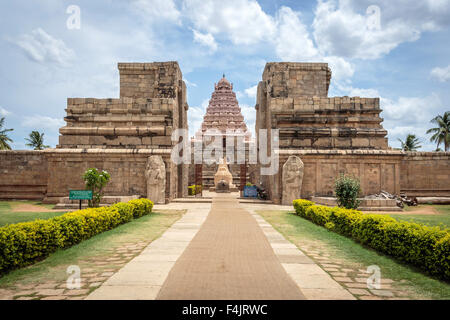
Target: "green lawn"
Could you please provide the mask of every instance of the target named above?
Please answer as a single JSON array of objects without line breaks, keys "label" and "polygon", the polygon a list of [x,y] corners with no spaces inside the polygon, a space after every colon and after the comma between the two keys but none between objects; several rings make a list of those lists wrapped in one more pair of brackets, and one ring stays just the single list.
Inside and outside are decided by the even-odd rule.
[{"label": "green lawn", "polygon": [[[427,225],[432,226],[440,225],[447,228],[450,227],[450,205],[432,205],[430,206],[434,208],[440,213],[437,215],[428,215],[412,214],[408,214],[409,212],[413,212],[412,210],[417,207],[405,207],[405,212],[402,214],[390,214],[394,219],[419,223]],[[424,208],[430,205],[420,205],[419,208]]]},{"label": "green lawn", "polygon": [[345,261],[352,265],[365,265],[363,266],[377,265],[381,268],[382,276],[390,278],[398,281],[402,280],[407,282],[417,294],[423,297],[434,299],[450,299],[450,284],[438,280],[430,277],[415,268],[403,264],[387,256],[380,254],[373,250],[362,246],[350,239],[330,231],[322,227],[318,226],[307,220],[286,211],[259,211],[258,213],[277,230],[283,234],[286,238],[295,244],[301,249],[303,245],[320,245],[328,248],[332,256]]},{"label": "green lawn", "polygon": [[89,259],[98,259],[102,260],[111,255],[114,248],[118,247],[124,243],[132,243],[143,241],[149,243],[155,239],[160,237],[169,227],[181,217],[184,212],[183,210],[161,210],[134,220],[109,231],[99,234],[76,245],[67,249],[57,251],[45,259],[30,266],[12,271],[0,278],[0,288],[19,283],[40,283],[48,281],[65,281],[67,278],[66,268],[70,265],[79,265],[82,269],[86,267],[95,267],[88,263]]},{"label": "green lawn", "polygon": [[29,204],[36,205],[41,207],[45,210],[51,209],[54,205],[44,205],[37,201],[0,201],[0,226],[3,226],[7,224],[12,224],[21,222],[32,221],[38,219],[48,219],[66,213],[64,212],[13,212],[13,207],[17,205],[24,204]]}]

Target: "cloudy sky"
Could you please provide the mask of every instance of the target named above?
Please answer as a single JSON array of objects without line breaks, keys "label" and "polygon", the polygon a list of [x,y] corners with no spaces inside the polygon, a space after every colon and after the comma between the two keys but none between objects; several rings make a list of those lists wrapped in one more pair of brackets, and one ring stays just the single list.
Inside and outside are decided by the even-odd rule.
[{"label": "cloudy sky", "polygon": [[[248,126],[254,131],[256,85],[260,80],[266,61],[328,62],[334,72],[329,96],[347,96],[381,97],[383,125],[389,132],[389,144],[398,148],[397,138],[404,138],[409,132],[419,136],[425,150],[435,150],[425,133],[433,117],[450,109],[450,0],[313,0],[309,1],[287,0],[229,0],[225,1],[191,0],[98,0],[94,1],[28,0],[16,0],[0,2],[0,117],[6,116],[6,127],[15,129],[11,135],[14,149],[25,149],[25,137],[32,129],[45,132],[47,145],[55,146],[58,141],[58,130],[63,124],[67,97],[119,97],[119,83],[117,62],[144,62],[178,60],[188,87],[190,130],[192,134],[199,126],[214,85],[224,73],[234,86]],[[80,29],[74,16],[77,12],[76,5],[80,10]]]}]

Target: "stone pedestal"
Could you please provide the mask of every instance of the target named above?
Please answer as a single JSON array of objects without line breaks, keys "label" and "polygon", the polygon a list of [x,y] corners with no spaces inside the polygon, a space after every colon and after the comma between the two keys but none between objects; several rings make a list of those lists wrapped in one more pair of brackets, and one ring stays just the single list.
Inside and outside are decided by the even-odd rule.
[{"label": "stone pedestal", "polygon": [[216,186],[215,191],[215,192],[220,193],[230,193],[230,189],[229,185],[227,181],[221,180],[221,182],[220,180]]},{"label": "stone pedestal", "polygon": [[226,183],[228,187],[227,186],[228,189],[233,188],[235,188],[235,185],[233,183],[233,177],[229,170],[228,171],[228,166],[226,160],[226,158],[224,158],[223,162],[219,165],[218,170],[214,177],[214,184],[217,192],[218,187],[219,183]]}]

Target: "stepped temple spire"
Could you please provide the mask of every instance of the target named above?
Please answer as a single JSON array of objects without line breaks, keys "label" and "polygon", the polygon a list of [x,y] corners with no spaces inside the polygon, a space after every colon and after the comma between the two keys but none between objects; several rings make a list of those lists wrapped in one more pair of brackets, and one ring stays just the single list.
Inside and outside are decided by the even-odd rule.
[{"label": "stepped temple spire", "polygon": [[223,135],[244,136],[247,141],[251,136],[251,132],[247,129],[236,95],[233,91],[233,85],[225,77],[225,73],[218,83],[214,85],[214,91],[209,102],[201,127],[196,135],[197,137],[204,133],[209,129],[217,129],[221,131]]}]

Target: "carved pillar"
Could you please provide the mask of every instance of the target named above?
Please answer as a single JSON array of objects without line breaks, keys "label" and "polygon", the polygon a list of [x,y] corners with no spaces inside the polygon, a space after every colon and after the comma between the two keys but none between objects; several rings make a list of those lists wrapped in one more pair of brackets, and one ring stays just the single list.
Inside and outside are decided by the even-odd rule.
[{"label": "carved pillar", "polygon": [[290,156],[283,166],[282,179],[282,205],[292,205],[293,200],[301,198],[301,190],[303,178],[304,170],[304,165],[300,158],[296,156]]},{"label": "carved pillar", "polygon": [[147,165],[145,175],[147,179],[147,198],[154,202],[156,204],[165,204],[166,175],[166,168],[163,160],[161,156],[151,156],[148,158]]}]

